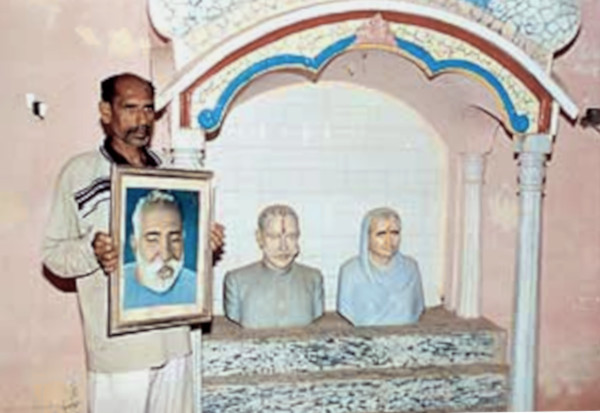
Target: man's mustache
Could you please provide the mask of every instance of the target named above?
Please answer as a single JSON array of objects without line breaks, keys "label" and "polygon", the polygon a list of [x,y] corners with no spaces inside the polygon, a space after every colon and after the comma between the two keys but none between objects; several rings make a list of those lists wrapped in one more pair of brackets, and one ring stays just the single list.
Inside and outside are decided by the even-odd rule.
[{"label": "man's mustache", "polygon": [[287,259],[291,257],[295,257],[299,252],[297,251],[289,251],[291,252],[283,253],[279,253],[272,255],[275,259]]},{"label": "man's mustache", "polygon": [[168,263],[162,266],[158,272],[157,273],[158,277],[163,280],[165,280],[171,278],[175,275],[175,263]]},{"label": "man's mustache", "polygon": [[151,130],[152,129],[148,126],[142,125],[141,126],[133,127],[128,129],[127,132],[129,134],[142,134],[146,135],[150,134]]}]

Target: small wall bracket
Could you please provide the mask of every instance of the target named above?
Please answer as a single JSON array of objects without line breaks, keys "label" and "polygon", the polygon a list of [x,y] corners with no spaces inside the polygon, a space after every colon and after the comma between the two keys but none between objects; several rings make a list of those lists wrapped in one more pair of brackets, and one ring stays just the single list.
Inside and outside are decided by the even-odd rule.
[{"label": "small wall bracket", "polygon": [[47,111],[47,104],[42,101],[33,93],[28,93],[25,95],[27,108],[31,111],[33,115],[42,120],[45,119]]}]

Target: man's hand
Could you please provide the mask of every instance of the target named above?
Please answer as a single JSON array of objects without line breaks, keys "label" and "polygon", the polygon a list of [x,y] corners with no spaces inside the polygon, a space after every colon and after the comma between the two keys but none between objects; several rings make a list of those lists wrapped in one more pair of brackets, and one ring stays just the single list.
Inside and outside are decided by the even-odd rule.
[{"label": "man's hand", "polygon": [[210,244],[211,250],[215,253],[222,250],[224,244],[225,234],[225,230],[224,226],[218,223],[213,223],[211,228],[210,239]]},{"label": "man's hand", "polygon": [[106,275],[111,273],[117,269],[118,259],[118,254],[111,237],[107,234],[102,232],[95,233],[95,236],[92,245],[96,258]]}]

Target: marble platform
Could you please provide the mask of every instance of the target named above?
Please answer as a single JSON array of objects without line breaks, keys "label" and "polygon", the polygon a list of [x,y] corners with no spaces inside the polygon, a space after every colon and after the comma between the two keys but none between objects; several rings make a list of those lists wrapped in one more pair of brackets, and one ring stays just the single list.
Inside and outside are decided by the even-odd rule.
[{"label": "marble platform", "polygon": [[355,328],[336,314],[329,313],[307,328],[245,330],[221,317],[216,317],[209,332],[204,335],[202,357],[203,413],[304,412],[359,413],[425,411],[505,411],[507,396],[507,367],[505,363],[505,332],[485,319],[466,320],[458,318],[438,307],[428,310],[416,326]]}]

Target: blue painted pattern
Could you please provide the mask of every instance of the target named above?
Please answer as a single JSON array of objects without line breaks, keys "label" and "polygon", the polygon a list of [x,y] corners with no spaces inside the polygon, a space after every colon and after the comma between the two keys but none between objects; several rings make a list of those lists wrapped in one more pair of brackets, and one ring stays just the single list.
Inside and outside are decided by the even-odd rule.
[{"label": "blue painted pattern", "polygon": [[250,66],[236,77],[226,88],[219,98],[214,109],[206,109],[200,112],[198,116],[198,121],[202,128],[209,131],[217,129],[221,122],[225,110],[237,92],[255,77],[264,73],[281,68],[298,67],[308,69],[312,71],[317,72],[329,61],[349,48],[356,41],[356,36],[353,35],[337,41],[323,50],[316,57],[312,58],[300,55],[288,54],[277,55],[260,61]]},{"label": "blue painted pattern", "polygon": [[508,116],[512,128],[517,132],[525,132],[529,127],[529,118],[525,115],[519,115],[516,111],[513,103],[505,88],[495,75],[479,65],[470,61],[459,59],[452,59],[436,60],[432,55],[423,48],[415,44],[396,37],[396,45],[406,54],[425,63],[429,71],[434,75],[446,71],[461,71],[474,74],[481,78],[493,89],[500,99]]},{"label": "blue painted pattern", "polygon": [[[197,118],[200,125],[204,130],[213,131],[220,127],[225,111],[237,93],[253,79],[259,75],[282,68],[296,67],[318,72],[331,60],[351,47],[357,39],[354,35],[337,41],[322,51],[315,58],[292,54],[282,54],[270,57],[253,64],[233,79],[221,94],[214,108],[202,110]],[[501,101],[512,129],[517,132],[524,132],[528,130],[530,122],[526,115],[518,114],[512,101],[506,89],[498,78],[488,70],[473,62],[460,59],[449,59],[437,60],[424,48],[411,42],[396,37],[396,44],[404,55],[424,63],[430,73],[434,75],[448,71],[458,71],[475,75],[484,81],[497,95]]]}]

